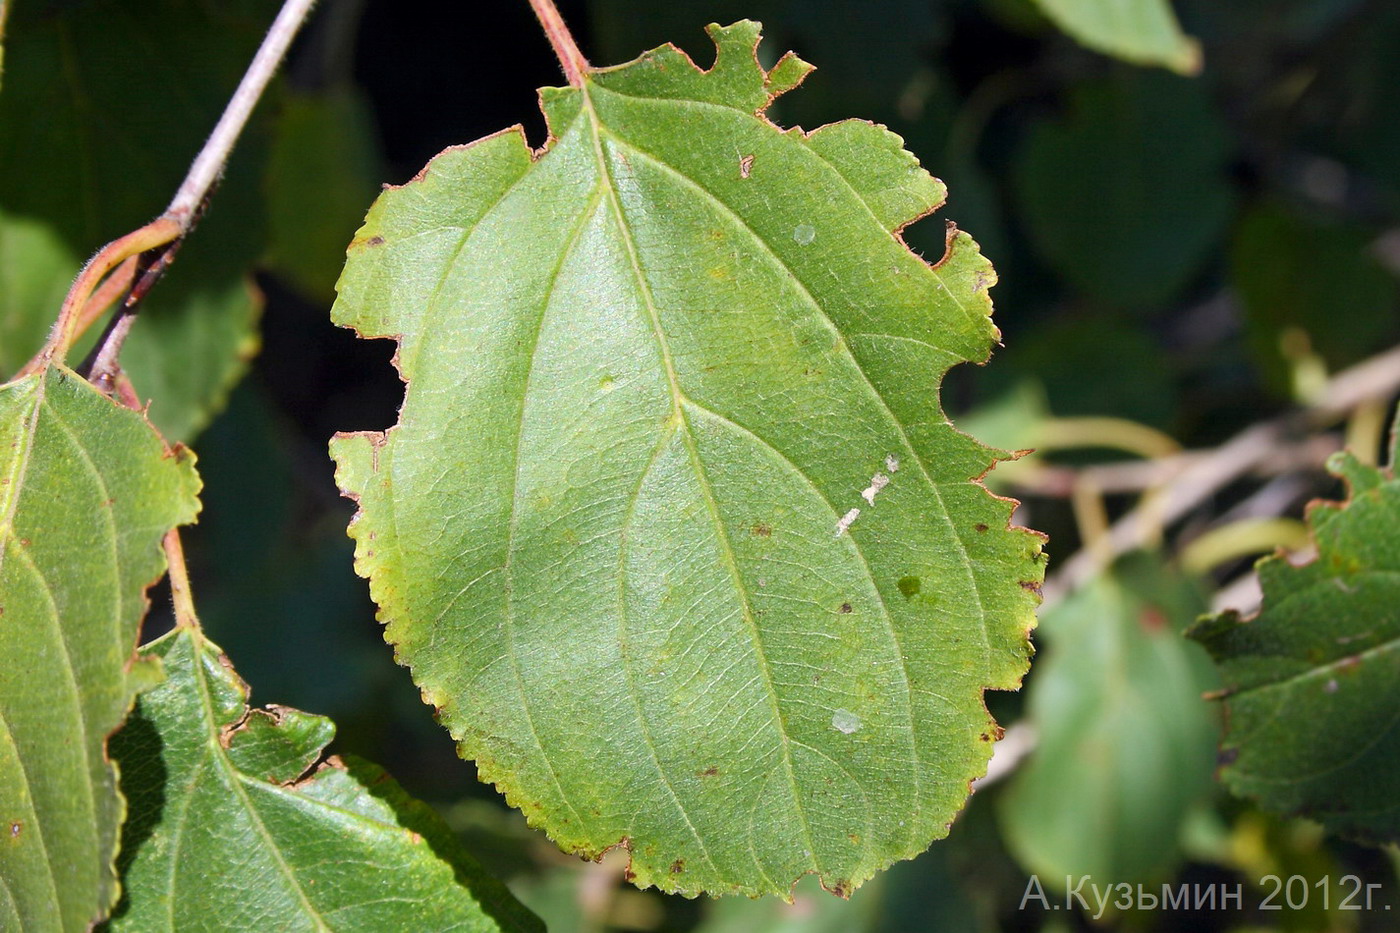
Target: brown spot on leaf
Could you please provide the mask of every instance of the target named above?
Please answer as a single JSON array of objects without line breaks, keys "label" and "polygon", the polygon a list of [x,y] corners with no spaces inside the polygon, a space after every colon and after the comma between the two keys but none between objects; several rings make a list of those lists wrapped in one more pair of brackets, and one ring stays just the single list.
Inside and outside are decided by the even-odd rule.
[{"label": "brown spot on leaf", "polygon": [[1018,585],[1022,588],[1038,596],[1041,595],[1041,583],[1038,581],[1018,581]]},{"label": "brown spot on leaf", "polygon": [[766,523],[758,522],[751,529],[751,535],[761,537],[770,537],[772,533],[772,527]]},{"label": "brown spot on leaf", "polygon": [[747,180],[750,176],[752,167],[755,157],[752,155],[748,155],[741,158],[740,163],[740,177]]},{"label": "brown spot on leaf", "polygon": [[988,531],[989,527],[986,523],[978,523],[974,526],[976,531],[980,533],[984,533]]},{"label": "brown spot on leaf", "polygon": [[843,899],[848,899],[852,890],[851,882],[844,880],[835,882],[837,883],[826,889],[831,893]]},{"label": "brown spot on leaf", "polygon": [[671,874],[681,874],[684,870],[684,859],[676,859],[671,865],[669,870]]},{"label": "brown spot on leaf", "polygon": [[1144,631],[1149,634],[1157,634],[1167,629],[1169,623],[1166,614],[1159,606],[1145,606],[1139,615],[1139,624]]},{"label": "brown spot on leaf", "polygon": [[853,606],[848,602],[843,602],[839,608],[839,612],[842,614],[849,614],[853,612]]},{"label": "brown spot on leaf", "polygon": [[23,827],[22,821],[17,820],[10,822],[9,831],[10,839],[17,839],[21,834]]},{"label": "brown spot on leaf", "polygon": [[717,766],[711,766],[698,773],[698,776],[705,777],[713,777],[719,775],[719,770]]},{"label": "brown spot on leaf", "polygon": [[1218,753],[1217,764],[1222,767],[1232,765],[1238,757],[1239,753],[1238,748],[1223,749]]}]

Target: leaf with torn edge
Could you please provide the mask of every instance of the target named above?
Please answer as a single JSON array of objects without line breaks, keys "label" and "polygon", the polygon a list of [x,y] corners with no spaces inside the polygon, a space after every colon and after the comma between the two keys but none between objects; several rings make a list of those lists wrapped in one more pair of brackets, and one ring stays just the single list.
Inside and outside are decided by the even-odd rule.
[{"label": "leaf with torn edge", "polygon": [[217,648],[192,629],[179,628],[143,649],[143,655],[161,659],[166,681],[139,697],[135,713],[111,742],[132,810],[122,838],[123,899],[109,924],[110,933],[201,930],[238,932],[258,930],[299,931],[543,931],[539,922],[460,848],[445,825],[427,806],[412,799],[385,772],[366,762],[321,758],[336,729],[330,720],[284,707],[248,709],[248,689]]},{"label": "leaf with torn edge", "polygon": [[540,92],[552,135],[544,151],[531,152],[518,128],[440,154],[415,181],[382,194],[351,247],[333,318],[367,337],[394,337],[407,390],[399,424],[385,434],[340,435],[332,444],[341,488],[361,505],[350,533],[396,652],[479,772],[566,850],[593,857],[618,844],[630,848],[632,879],[668,891],[789,895],[794,879],[811,872],[839,895],[946,834],[998,732],[981,699],[985,688],[1014,689],[1025,671],[1042,567],[1040,536],[1008,525],[1012,506],[975,482],[1000,455],[955,430],[938,406],[940,376],[957,362],[986,360],[995,337],[987,292],[995,274],[970,237],[949,226],[946,255],[933,267],[904,247],[899,230],[942,204],[945,191],[885,128],[853,119],[808,133],[774,127],[763,110],[811,68],[790,53],[766,73],[755,60],[758,25],[710,26],[719,57],[708,72],[668,45],[624,66],[588,72],[581,87]]},{"label": "leaf with torn edge", "polygon": [[1227,726],[1220,753],[1222,779],[1233,792],[1253,798],[1270,811],[1316,819],[1333,832],[1375,843],[1400,841],[1400,483],[1392,471],[1365,466],[1349,454],[1338,454],[1328,466],[1348,483],[1351,495],[1346,503],[1315,503],[1307,516],[1318,553],[1312,562],[1295,567],[1282,557],[1265,558],[1257,565],[1264,598],[1258,615],[1245,620],[1231,611],[1199,623],[1189,634],[1208,648],[1221,672]]},{"label": "leaf with torn edge", "polygon": [[139,624],[146,612],[145,590],[165,569],[160,540],[169,528],[194,520],[198,482],[189,453],[169,450],[141,414],[119,406],[64,366],[54,364],[0,387],[0,929],[8,931],[81,931],[105,914],[118,895],[113,859],[124,809],[114,771],[106,756],[107,737],[123,720],[140,685],[151,681],[152,666],[134,663]]}]

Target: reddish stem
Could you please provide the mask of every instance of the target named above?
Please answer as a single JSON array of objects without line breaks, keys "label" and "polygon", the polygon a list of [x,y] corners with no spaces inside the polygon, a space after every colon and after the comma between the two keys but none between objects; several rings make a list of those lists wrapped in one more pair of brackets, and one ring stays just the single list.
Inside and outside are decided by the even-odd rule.
[{"label": "reddish stem", "polygon": [[591,70],[591,66],[581,52],[559,13],[553,0],[529,0],[571,86],[582,87],[584,73]]}]

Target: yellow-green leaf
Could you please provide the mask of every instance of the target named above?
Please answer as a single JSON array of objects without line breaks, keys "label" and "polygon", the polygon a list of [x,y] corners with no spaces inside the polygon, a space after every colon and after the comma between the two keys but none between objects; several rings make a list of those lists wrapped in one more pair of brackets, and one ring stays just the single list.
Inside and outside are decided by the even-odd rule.
[{"label": "yellow-green leaf", "polygon": [[987,292],[995,275],[969,236],[949,227],[946,255],[933,267],[905,248],[898,231],[941,205],[945,191],[887,129],[854,119],[805,134],[770,124],[763,110],[811,69],[791,54],[766,71],[756,61],[757,23],[710,28],[719,56],[707,72],[669,45],[541,96],[553,137],[544,152],[532,152],[517,128],[441,154],[411,183],[382,194],[351,247],[333,317],[367,337],[396,337],[407,390],[399,424],[384,435],[343,435],[333,443],[341,488],[358,500],[357,557],[399,656],[479,772],[567,850],[591,856],[625,844],[635,882],[681,893],[782,893],[805,872],[840,894],[944,835],[989,755],[997,731],[981,700],[985,688],[1014,689],[1026,669],[1041,567],[1040,537],[1008,526],[1011,506],[975,483],[999,455],[954,429],[937,404],[941,375],[957,362],[986,360],[995,337]]},{"label": "yellow-green leaf", "polygon": [[188,453],[169,451],[141,414],[119,406],[60,364],[0,387],[0,929],[8,931],[83,931],[116,900],[115,849],[124,809],[105,750],[108,735],[121,723],[140,684],[150,680],[151,666],[134,664],[138,628],[146,609],[145,590],[165,569],[159,541],[170,527],[193,520],[198,482]]},{"label": "yellow-green leaf", "polygon": [[1183,33],[1168,0],[1033,0],[1042,12],[1062,30],[1088,48],[1137,64],[1162,66],[1183,74],[1194,74],[1201,69],[1201,52],[1198,42]]}]

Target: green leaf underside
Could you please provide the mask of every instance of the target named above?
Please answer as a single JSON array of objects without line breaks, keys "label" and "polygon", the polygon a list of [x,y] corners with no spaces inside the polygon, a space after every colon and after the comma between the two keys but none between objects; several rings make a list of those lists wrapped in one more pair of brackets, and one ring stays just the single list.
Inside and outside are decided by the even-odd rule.
[{"label": "green leaf underside", "polygon": [[907,250],[897,230],[941,204],[944,191],[887,130],[859,120],[783,133],[761,111],[810,69],[790,54],[766,74],[756,63],[757,23],[711,28],[719,59],[705,72],[671,46],[587,77],[584,88],[541,91],[553,141],[533,155],[518,128],[439,155],[416,181],[381,195],[352,246],[333,317],[367,337],[398,337],[398,366],[408,385],[400,423],[384,435],[341,435],[332,443],[341,488],[361,504],[350,534],[397,653],[479,772],[565,849],[590,856],[624,843],[636,883],[684,893],[782,893],[808,871],[839,894],[944,834],[990,754],[995,728],[982,703],[983,688],[1014,689],[1026,668],[1041,566],[1039,536],[1008,527],[1011,505],[974,483],[997,454],[951,428],[936,400],[941,374],[958,361],[986,359],[994,336],[986,290],[995,276],[968,236],[950,230],[948,254],[935,269]]},{"label": "green leaf underside", "polygon": [[412,800],[383,771],[363,761],[317,763],[336,729],[329,719],[282,707],[248,710],[248,690],[217,648],[189,629],[178,629],[142,650],[161,661],[167,679],[140,697],[134,714],[111,744],[132,809],[122,844],[123,900],[108,927],[114,933],[197,929],[215,931],[474,931],[538,930],[541,926],[502,886],[453,844],[448,830],[425,805]]},{"label": "green leaf underside", "polygon": [[1195,40],[1183,34],[1169,0],[1033,0],[1043,13],[1059,27],[1084,46],[1127,61],[1144,65],[1160,65],[1185,74],[1199,71],[1201,63],[1200,46]]},{"label": "green leaf underside", "polygon": [[55,366],[0,387],[0,656],[7,660],[0,668],[0,928],[9,931],[83,930],[109,908],[117,893],[113,860],[123,808],[105,751],[107,737],[125,717],[139,684],[149,680],[149,666],[131,664],[145,604],[144,590],[165,568],[159,540],[170,527],[193,520],[198,482],[188,455],[172,455],[140,414],[118,406],[66,368]]},{"label": "green leaf underside", "polygon": [[1247,620],[1229,612],[1203,622],[1190,632],[1212,653],[1223,679],[1228,728],[1221,746],[1222,778],[1235,793],[1255,798],[1271,811],[1307,816],[1342,834],[1373,842],[1400,842],[1400,605],[1400,485],[1391,472],[1367,467],[1348,454],[1337,457],[1333,469],[1350,484],[1350,501],[1313,506],[1308,519],[1319,554],[1311,563],[1295,567],[1282,557],[1266,558],[1257,566],[1264,597],[1259,615]]},{"label": "green leaf underside", "polygon": [[1028,693],[1030,721],[1036,731],[1037,747],[998,800],[1005,840],[1026,869],[1040,875],[1048,886],[1059,887],[1058,879],[1092,876],[1131,882],[1152,880],[1168,868],[1188,810],[1211,791],[1218,723],[1201,694],[1215,685],[1210,663],[1199,647],[1184,640],[1179,631],[1205,608],[1199,591],[1166,571],[1158,558],[1136,553],[1124,558],[1043,617],[1037,635],[1043,651]]}]

